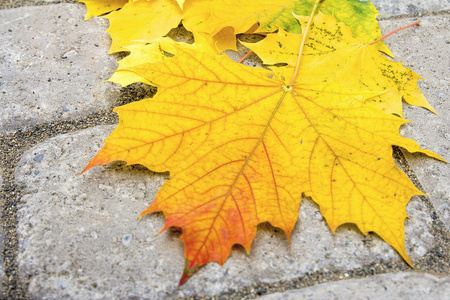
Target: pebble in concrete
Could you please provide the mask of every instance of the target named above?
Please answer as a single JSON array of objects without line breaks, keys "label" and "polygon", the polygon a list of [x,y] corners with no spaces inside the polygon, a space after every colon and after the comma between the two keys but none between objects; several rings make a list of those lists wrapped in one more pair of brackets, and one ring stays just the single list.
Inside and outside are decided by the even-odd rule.
[{"label": "pebble in concrete", "polygon": [[[291,236],[292,252],[283,233],[266,225],[261,225],[249,257],[241,247],[235,247],[230,258],[222,268],[217,264],[211,263],[198,272],[178,291],[176,286],[184,265],[183,247],[174,233],[166,232],[157,236],[165,221],[161,214],[154,214],[137,221],[136,217],[152,200],[164,180],[163,176],[141,169],[134,170],[130,167],[120,167],[116,164],[97,167],[77,178],[79,173],[100,148],[100,144],[114,127],[100,126],[75,133],[62,135],[44,142],[27,151],[18,164],[15,175],[17,184],[23,187],[24,193],[18,215],[19,257],[19,274],[23,281],[30,278],[29,293],[33,298],[109,298],[113,297],[122,298],[134,293],[142,297],[154,298],[171,296],[214,295],[230,289],[238,289],[256,282],[274,282],[291,279],[316,271],[345,270],[383,261],[401,261],[398,255],[386,244],[374,235],[364,236],[353,226],[341,226],[333,236],[320,214],[316,205],[307,200],[303,201],[298,224]],[[418,198],[414,198],[408,206],[408,213],[412,218],[406,221],[407,249],[413,261],[423,256],[433,245],[434,239],[429,230],[431,219],[424,205]]]},{"label": "pebble in concrete", "polygon": [[428,274],[414,273],[398,273],[396,274],[384,274],[362,279],[352,279],[346,280],[314,286],[299,290],[288,291],[283,293],[276,293],[261,297],[260,300],[270,300],[283,299],[287,300],[320,299],[369,299],[373,300],[396,299],[428,299],[443,300],[447,299],[450,294],[450,277],[440,278]]},{"label": "pebble in concrete", "polygon": [[379,12],[383,16],[389,16],[407,14],[415,14],[431,12],[438,11],[444,11],[450,9],[450,0],[429,0],[425,1],[421,0],[411,0],[407,1],[399,0],[371,0]]},{"label": "pebble in concrete", "polygon": [[[448,66],[449,57],[450,31],[448,26],[449,18],[444,16],[420,17],[421,25],[396,33],[395,42],[388,39],[388,45],[392,51],[396,55],[396,59],[422,76],[424,80],[419,80],[419,87],[439,115],[434,114],[422,108],[405,105],[404,110],[405,119],[413,121],[402,127],[401,132],[403,136],[414,139],[421,147],[432,150],[448,161],[450,160],[450,146],[448,142],[450,138],[450,107],[447,100],[450,93],[450,70]],[[423,155],[405,153],[407,159],[420,181],[424,190],[429,196],[439,218],[450,230],[450,165],[437,160],[431,159]],[[418,20],[413,18],[379,22],[383,32],[389,32]]]},{"label": "pebble in concrete", "polygon": [[0,111],[0,134],[8,134],[20,129],[24,130],[36,124],[53,121],[78,118],[99,110],[109,108],[114,101],[119,87],[109,83],[98,85],[109,77],[116,68],[115,58],[106,54],[110,41],[109,35],[105,31],[109,25],[105,19],[95,18],[88,21],[83,20],[85,9],[83,5],[59,4],[39,7],[24,7],[12,9],[0,10]]}]

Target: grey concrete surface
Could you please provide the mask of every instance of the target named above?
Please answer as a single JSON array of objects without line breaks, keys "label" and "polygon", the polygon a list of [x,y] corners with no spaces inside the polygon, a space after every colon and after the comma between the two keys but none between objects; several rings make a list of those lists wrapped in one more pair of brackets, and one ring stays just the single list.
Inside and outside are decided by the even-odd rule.
[{"label": "grey concrete surface", "polygon": [[428,274],[414,273],[399,273],[393,274],[377,275],[370,278],[342,280],[342,281],[319,285],[299,290],[295,290],[282,293],[276,293],[261,297],[260,300],[274,300],[279,299],[290,300],[323,299],[349,299],[360,300],[364,299],[377,300],[400,299],[424,299],[447,300],[450,294],[450,277],[439,278]]},{"label": "grey concrete surface", "polygon": [[[341,226],[334,236],[325,223],[316,205],[308,200],[302,202],[298,223],[292,235],[290,248],[283,234],[268,225],[261,225],[249,256],[241,247],[234,247],[230,259],[221,267],[213,262],[205,266],[180,288],[176,287],[184,265],[183,246],[177,239],[180,233],[173,229],[158,235],[165,221],[162,214],[149,215],[138,221],[136,217],[152,200],[166,176],[118,163],[97,167],[77,178],[79,173],[100,147],[101,142],[115,126],[103,126],[101,111],[110,107],[117,93],[117,86],[96,85],[107,78],[115,68],[114,59],[105,55],[109,46],[104,30],[107,24],[96,18],[83,22],[84,5],[51,4],[44,7],[33,7],[0,11],[0,25],[16,25],[12,35],[6,26],[0,26],[0,50],[8,49],[0,54],[0,108],[6,112],[0,119],[0,135],[20,129],[34,136],[33,126],[50,122],[66,124],[68,119],[79,119],[91,112],[100,112],[92,127],[47,139],[38,139],[38,143],[25,151],[11,147],[21,159],[16,163],[14,171],[2,169],[3,189],[9,197],[20,195],[17,205],[17,226],[14,236],[9,235],[4,251],[7,261],[16,256],[16,267],[8,262],[3,285],[5,298],[61,299],[165,299],[197,297],[252,298],[267,293],[272,300],[287,297],[298,299],[311,297],[361,298],[366,294],[356,294],[358,289],[376,297],[404,299],[419,295],[426,300],[449,294],[448,246],[450,177],[448,165],[422,156],[405,153],[409,163],[406,167],[412,166],[429,198],[413,197],[407,207],[409,218],[405,223],[407,251],[416,267],[415,271],[409,268],[390,247],[374,235],[363,236],[351,225]],[[383,34],[417,20],[413,18],[388,18],[392,15],[439,11],[441,15],[421,17],[422,25],[399,33],[385,40],[398,59],[427,79],[419,84],[427,98],[440,114],[436,116],[420,108],[404,107],[406,118],[413,121],[402,128],[401,133],[450,160],[448,86],[450,80],[448,50],[450,36],[447,27],[449,15],[441,12],[449,7],[449,1],[373,1],[386,18],[380,24]],[[31,88],[20,94],[9,78],[18,78],[19,71],[28,76],[22,83]],[[54,76],[61,80],[52,88],[47,80],[51,67],[55,65],[63,71]],[[69,55],[60,61],[56,58],[63,53],[47,45],[69,45]],[[22,104],[2,99],[17,99],[31,91],[47,97],[26,98]],[[87,68],[90,74],[85,76],[62,76],[69,71]],[[13,61],[9,56],[28,59],[28,64]],[[36,106],[48,109],[44,116],[36,113]],[[18,238],[18,249],[11,248],[10,241]],[[69,106],[62,106],[70,96],[76,96]],[[8,234],[15,225],[3,222]],[[80,93],[95,94],[79,100]],[[258,60],[247,60],[245,64],[256,65]],[[98,39],[98,46],[91,46]],[[13,73],[15,77],[4,77]]]},{"label": "grey concrete surface", "polygon": [[[3,256],[4,255],[0,254],[0,280],[3,280],[4,275],[3,260]],[[2,250],[3,248],[5,238],[5,234],[4,234],[3,230],[0,230],[0,246]],[[0,286],[0,296],[2,293],[2,286]]]},{"label": "grey concrete surface", "polygon": [[98,18],[83,22],[84,9],[81,5],[65,4],[48,6],[19,8],[0,11],[0,111],[0,133],[8,134],[20,129],[25,130],[34,125],[46,122],[78,118],[99,110],[110,108],[119,87],[108,83],[100,85],[98,84],[110,76],[116,67],[115,59],[105,53],[104,49],[108,47],[110,39],[105,31],[108,26],[104,19]]},{"label": "grey concrete surface", "polygon": [[385,17],[402,15],[409,14],[421,14],[439,11],[444,11],[450,9],[450,0],[411,0],[407,1],[403,0],[372,0],[373,5],[374,4],[381,15],[381,17]]}]

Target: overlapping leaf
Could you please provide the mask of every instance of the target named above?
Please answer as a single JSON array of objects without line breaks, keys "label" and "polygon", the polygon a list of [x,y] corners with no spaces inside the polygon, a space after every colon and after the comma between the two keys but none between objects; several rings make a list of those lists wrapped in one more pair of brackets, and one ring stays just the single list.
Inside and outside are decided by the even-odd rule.
[{"label": "overlapping leaf", "polygon": [[[302,195],[310,197],[320,206],[320,211],[333,231],[341,224],[354,222],[363,233],[375,232],[396,249],[405,260],[410,263],[405,249],[403,224],[406,217],[405,207],[411,196],[421,194],[392,160],[392,145],[397,145],[411,152],[420,151],[437,158],[436,154],[423,150],[414,142],[399,135],[398,130],[405,120],[383,111],[374,100],[381,92],[377,86],[369,87],[375,92],[363,92],[359,85],[342,85],[337,82],[310,83],[304,72],[291,82],[283,78],[291,78],[294,70],[288,67],[275,69],[276,73],[260,69],[246,67],[194,45],[160,43],[161,61],[132,67],[128,70],[159,88],[155,97],[126,105],[115,109],[120,118],[118,127],[108,138],[105,145],[84,170],[120,159],[130,164],[141,164],[154,171],[170,171],[171,177],[158,193],[153,203],[141,215],[162,210],[167,218],[164,230],[174,225],[183,229],[181,239],[185,245],[186,264],[181,283],[185,281],[198,267],[212,261],[223,264],[229,255],[233,244],[241,244],[249,251],[259,223],[268,222],[284,231],[289,236],[297,220]],[[319,64],[321,57],[316,55],[305,55],[300,66]],[[316,38],[317,46],[326,41],[327,35]],[[386,101],[399,101],[398,97]]]},{"label": "overlapping leaf", "polygon": [[81,2],[85,3],[85,4],[87,8],[87,12],[85,16],[85,20],[87,20],[95,16],[99,16],[104,14],[120,8],[124,6],[128,1],[129,0],[78,0]]},{"label": "overlapping leaf", "polygon": [[[402,110],[401,101],[402,97],[409,104],[423,107],[435,112],[418,88],[417,81],[422,78],[411,70],[403,67],[401,63],[394,62],[383,55],[372,45],[367,44],[361,39],[354,37],[350,29],[332,17],[321,14],[317,14],[314,25],[309,33],[303,54],[306,57],[314,57],[318,59],[305,60],[301,66],[301,72],[311,83],[330,82],[344,85],[350,85],[354,88],[363,91],[368,89],[386,91],[375,100],[387,112],[402,116]],[[285,62],[293,68],[297,62],[298,54],[296,50],[301,43],[302,35],[291,34],[281,30],[276,34],[270,35],[258,43],[242,43],[247,47],[255,51],[265,64],[271,65]],[[308,19],[304,17],[299,19],[305,27]]]},{"label": "overlapping leaf", "polygon": [[112,38],[112,44],[109,52],[112,53],[122,51],[128,51],[127,47],[131,45],[149,43],[167,34],[172,28],[177,27],[181,20],[182,12],[178,3],[173,0],[153,0],[151,1],[143,0],[133,1],[128,3],[120,10],[106,15],[110,22],[110,26],[108,30]]},{"label": "overlapping leaf", "polygon": [[[309,16],[316,0],[276,0],[263,2],[256,0],[237,1],[221,0],[186,1],[183,23],[187,29],[193,32],[196,36],[201,35],[207,39],[208,43],[217,48],[219,52],[228,49],[235,49],[235,34],[244,33],[251,29],[254,24],[259,23],[261,31],[272,32],[280,28],[292,33],[301,33],[301,28],[293,14],[301,16]],[[347,0],[326,0],[321,2],[319,10],[328,15],[332,15],[352,29],[355,35],[367,42],[371,42],[382,36],[376,20],[378,13],[371,1]],[[375,46],[386,54],[392,55],[384,43],[380,43]]]},{"label": "overlapping leaf", "polygon": [[[171,29],[177,26],[182,19],[187,29],[193,32],[197,43],[209,44],[212,48],[221,51],[229,49],[236,49],[236,34],[255,31],[259,26],[259,31],[266,32],[272,32],[280,28],[292,33],[300,33],[301,29],[293,13],[302,16],[309,15],[315,0],[276,0],[265,2],[255,0],[243,1],[215,0],[190,0],[186,1],[162,0],[106,1],[102,0],[92,1],[85,0],[88,10],[86,18],[107,13],[123,6],[121,10],[106,15],[111,25],[108,31],[111,35],[113,40],[110,53],[127,50],[128,45],[151,43],[156,39],[162,37]],[[362,2],[358,0],[324,0],[319,8],[323,13],[334,16],[352,29],[354,34],[366,42],[372,42],[381,36],[376,17],[378,13],[371,2]],[[391,55],[389,49],[381,42],[374,45],[377,49]]]},{"label": "overlapping leaf", "polygon": [[119,61],[119,66],[115,72],[109,80],[109,81],[117,83],[123,86],[126,86],[136,82],[140,82],[152,85],[147,79],[132,71],[132,68],[149,62],[158,62],[162,61],[176,51],[174,47],[175,43],[171,38],[162,38],[154,41],[155,43],[144,45],[132,45],[127,48],[131,54]]}]

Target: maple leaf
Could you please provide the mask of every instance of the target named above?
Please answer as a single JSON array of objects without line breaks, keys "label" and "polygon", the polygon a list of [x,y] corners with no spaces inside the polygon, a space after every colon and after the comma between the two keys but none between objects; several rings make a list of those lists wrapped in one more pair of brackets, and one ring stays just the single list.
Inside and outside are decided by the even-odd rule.
[{"label": "maple leaf", "polygon": [[276,68],[275,72],[243,66],[199,46],[175,43],[169,47],[161,44],[162,51],[172,53],[173,57],[165,57],[158,62],[139,65],[128,69],[159,88],[154,98],[132,103],[115,109],[119,116],[119,125],[106,140],[104,146],[82,171],[120,159],[130,164],[141,164],[156,172],[170,171],[170,180],[166,181],[153,202],[140,216],[162,210],[167,219],[163,230],[173,226],[180,227],[183,231],[180,239],[185,245],[186,264],[180,284],[184,282],[201,266],[212,261],[224,264],[234,244],[241,244],[249,253],[258,223],[267,222],[284,230],[288,238],[296,222],[302,196],[309,197],[319,205],[322,214],[333,232],[341,224],[354,222],[363,233],[374,232],[392,246],[410,264],[404,242],[404,221],[406,217],[406,205],[412,196],[422,194],[395,164],[392,157],[392,145],[400,146],[411,152],[422,152],[439,159],[438,155],[422,149],[413,141],[398,135],[399,127],[407,121],[381,110],[373,98],[379,96],[380,92],[369,92],[332,82],[310,84],[306,76],[297,76],[300,66],[321,59],[317,56],[298,56],[297,68]]},{"label": "maple leaf", "polygon": [[[260,31],[267,32],[272,32],[280,28],[292,33],[301,33],[301,28],[293,13],[300,16],[309,16],[316,0],[275,0],[263,2],[256,0],[237,1],[221,0],[209,0],[197,1],[186,1],[183,14],[183,23],[186,28],[194,33],[197,41],[203,39],[219,52],[229,49],[236,50],[235,35],[240,33],[253,32],[255,23],[260,23]],[[358,0],[326,0],[321,2],[318,9],[324,13],[335,17],[351,28],[355,35],[369,42],[377,39],[382,36],[376,18],[378,13],[374,5],[370,2],[362,2]],[[380,50],[392,56],[393,55],[382,41],[375,46]]]},{"label": "maple leaf", "polygon": [[[128,50],[128,45],[150,43],[168,33],[170,29],[176,27],[183,17],[183,23],[188,30],[192,31],[197,43],[207,44],[220,52],[229,49],[236,50],[236,40],[235,35],[241,33],[253,33],[258,27],[256,23],[260,24],[260,32],[271,32],[280,28],[292,33],[300,33],[301,29],[293,14],[302,15],[309,15],[315,0],[275,0],[268,2],[263,2],[255,0],[240,1],[218,0],[190,0],[186,2],[181,0],[156,0],[152,1],[144,0],[125,1],[121,0],[110,1],[100,0],[85,0],[88,10],[86,18],[103,14],[122,7],[122,9],[106,15],[111,25],[108,30],[112,38],[112,44],[109,53]],[[376,17],[378,13],[372,2],[362,2],[358,0],[325,0],[320,4],[319,9],[326,14],[332,15],[350,27],[355,35],[367,41],[372,41],[380,37],[380,31]],[[393,56],[383,41],[375,45],[379,50]]]},{"label": "maple leaf", "polygon": [[[420,91],[417,85],[418,79],[422,79],[418,74],[381,54],[375,46],[376,44],[371,45],[353,35],[351,30],[342,23],[337,22],[335,18],[319,13],[315,18],[315,22],[310,31],[303,53],[304,58],[314,56],[321,59],[307,60],[300,66],[300,74],[308,78],[309,83],[332,82],[351,86],[356,89],[364,90],[368,89],[386,91],[373,100],[389,113],[393,113],[403,116],[401,99],[412,105],[424,107],[431,111],[436,113]],[[294,49],[299,47],[303,36],[286,32],[280,29],[277,34],[271,34],[259,42],[255,43],[240,42],[252,50],[268,65],[285,63],[293,67],[297,64],[298,54]],[[307,17],[300,17],[299,21],[305,28],[308,21]]]},{"label": "maple leaf", "polygon": [[95,16],[99,16],[112,11],[120,8],[124,6],[128,1],[129,0],[79,0],[79,2],[84,2],[87,8],[87,12],[85,16],[85,20],[87,20]]},{"label": "maple leaf", "polygon": [[172,28],[177,27],[181,20],[182,16],[182,11],[178,3],[173,0],[154,0],[150,1],[144,0],[139,0],[135,1],[131,1],[123,6],[121,10],[113,12],[105,16],[110,22],[110,26],[107,31],[111,34],[112,42],[109,53],[124,51],[128,51],[127,47],[134,44],[144,44],[149,43],[167,34]]},{"label": "maple leaf", "polygon": [[176,0],[179,5],[182,10],[183,8],[183,7],[185,0]]},{"label": "maple leaf", "polygon": [[145,78],[130,70],[134,67],[150,62],[158,62],[162,61],[169,56],[170,57],[176,50],[174,46],[176,42],[169,38],[166,37],[155,40],[153,44],[141,45],[133,45],[126,47],[130,52],[130,54],[118,62],[119,65],[117,69],[108,81],[114,82],[124,86],[126,86],[136,82],[140,82],[151,85],[152,83]]}]

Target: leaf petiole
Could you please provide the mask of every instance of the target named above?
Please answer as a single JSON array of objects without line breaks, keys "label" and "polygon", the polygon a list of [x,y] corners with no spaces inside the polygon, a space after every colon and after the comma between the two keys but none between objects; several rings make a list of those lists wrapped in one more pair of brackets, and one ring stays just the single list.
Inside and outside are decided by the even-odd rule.
[{"label": "leaf petiole", "polygon": [[252,50],[251,50],[241,58],[237,63],[241,63],[254,51]]},{"label": "leaf petiole", "polygon": [[416,25],[420,25],[420,21],[417,21],[413,23],[406,26],[400,28],[389,33],[384,36],[373,42],[369,43],[369,45],[372,45],[380,41],[393,34],[402,30]]},{"label": "leaf petiole", "polygon": [[307,25],[303,34],[303,36],[300,47],[298,55],[298,57],[294,73],[288,86],[292,86],[298,73],[302,54],[304,46],[308,33],[310,27],[313,19],[314,15],[319,3],[322,0],[316,0],[310,16]]}]

